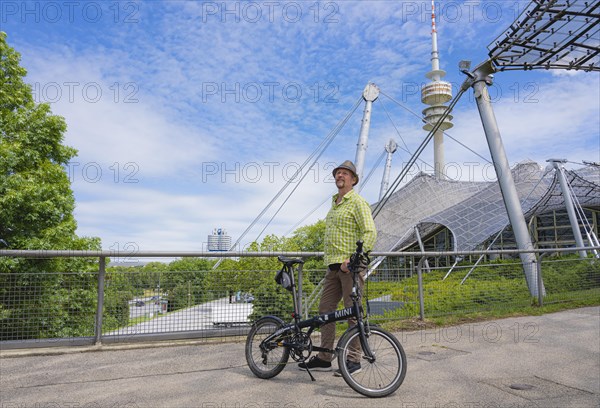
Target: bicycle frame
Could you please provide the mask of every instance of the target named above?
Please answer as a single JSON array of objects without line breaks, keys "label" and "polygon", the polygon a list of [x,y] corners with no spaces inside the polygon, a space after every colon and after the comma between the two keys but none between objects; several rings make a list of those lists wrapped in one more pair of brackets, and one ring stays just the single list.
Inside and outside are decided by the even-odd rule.
[{"label": "bicycle frame", "polygon": [[[284,326],[263,340],[262,345],[267,344],[282,335],[290,332],[295,333],[300,332],[304,329],[309,329],[305,334],[309,337],[315,329],[317,329],[326,324],[349,319],[352,318],[356,319],[356,327],[358,325],[360,342],[366,359],[372,363],[375,359],[366,339],[365,325],[363,319],[363,309],[360,303],[360,297],[357,291],[359,270],[357,264],[360,260],[356,259],[349,264],[350,273],[352,273],[353,279],[353,287],[351,297],[353,301],[353,305],[349,307],[331,312],[318,315],[306,320],[302,320],[299,295],[295,281],[294,269],[293,265],[297,263],[299,272],[300,272],[304,263],[293,260],[279,258],[284,263],[283,267],[290,276],[291,280],[291,290],[293,297],[293,303],[294,311],[292,315],[294,321]],[[310,350],[326,352],[334,355],[337,351],[315,346]],[[288,344],[283,341],[283,345],[293,349],[297,344]],[[351,330],[354,326],[347,328]]]}]

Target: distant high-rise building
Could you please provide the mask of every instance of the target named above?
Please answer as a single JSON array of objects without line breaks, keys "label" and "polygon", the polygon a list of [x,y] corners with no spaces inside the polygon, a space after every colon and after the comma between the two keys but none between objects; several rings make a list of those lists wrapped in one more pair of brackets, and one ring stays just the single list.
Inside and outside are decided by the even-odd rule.
[{"label": "distant high-rise building", "polygon": [[231,246],[231,237],[227,235],[226,230],[221,228],[215,228],[210,236],[208,234],[208,251],[228,251]]}]

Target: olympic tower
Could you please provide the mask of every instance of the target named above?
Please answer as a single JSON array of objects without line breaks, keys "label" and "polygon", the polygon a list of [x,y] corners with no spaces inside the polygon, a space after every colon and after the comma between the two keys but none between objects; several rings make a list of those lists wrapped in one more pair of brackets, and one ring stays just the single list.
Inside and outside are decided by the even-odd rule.
[{"label": "olympic tower", "polygon": [[[440,69],[439,55],[438,50],[434,0],[432,0],[432,49],[431,56],[432,70],[425,75],[431,82],[422,86],[421,94],[422,102],[429,106],[422,111],[425,122],[423,129],[427,131],[431,131],[441,116],[443,115],[447,108],[444,104],[448,102],[452,99],[452,87],[450,83],[442,80],[445,76],[446,72]],[[445,179],[444,168],[445,164],[443,142],[444,144],[443,132],[453,127],[452,119],[452,115],[448,115],[434,135],[434,173],[436,178],[441,179]]]}]

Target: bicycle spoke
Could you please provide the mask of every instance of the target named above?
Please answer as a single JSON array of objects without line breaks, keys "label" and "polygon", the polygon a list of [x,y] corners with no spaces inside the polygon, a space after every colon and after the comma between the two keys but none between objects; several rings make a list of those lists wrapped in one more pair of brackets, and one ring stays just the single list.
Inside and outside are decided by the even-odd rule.
[{"label": "bicycle spoke", "polygon": [[284,369],[289,357],[289,349],[281,346],[274,340],[264,344],[263,341],[278,330],[283,326],[283,322],[279,319],[271,317],[267,317],[258,320],[253,326],[248,335],[245,349],[247,362],[252,372],[260,378],[271,378],[277,375]]},{"label": "bicycle spoke", "polygon": [[361,369],[351,374],[346,366],[345,362],[350,354],[350,343],[359,336],[358,328],[350,332],[340,340],[340,347],[342,351],[338,359],[343,377],[350,386],[359,393],[372,397],[381,397],[391,394],[402,384],[406,371],[406,358],[401,345],[394,336],[378,328],[373,328],[367,340],[372,353],[375,357],[374,362],[369,362],[364,353],[361,362]]}]

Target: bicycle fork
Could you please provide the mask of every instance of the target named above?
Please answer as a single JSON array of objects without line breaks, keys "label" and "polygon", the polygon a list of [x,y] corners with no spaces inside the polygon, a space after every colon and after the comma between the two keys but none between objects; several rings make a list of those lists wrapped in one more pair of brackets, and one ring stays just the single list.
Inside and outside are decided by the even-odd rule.
[{"label": "bicycle fork", "polygon": [[355,313],[354,313],[357,317],[356,325],[358,329],[361,346],[364,353],[365,354],[361,357],[366,360],[370,363],[374,363],[376,361],[376,357],[370,348],[367,337],[367,330],[363,318],[362,313],[360,305],[359,307],[360,296],[357,292],[357,273],[354,273],[353,277],[354,283],[352,290],[351,297],[353,301],[353,308],[355,309]]},{"label": "bicycle fork", "polygon": [[360,319],[357,323],[359,333],[359,337],[362,349],[365,354],[361,357],[366,360],[370,363],[374,363],[376,361],[376,357],[370,348],[367,337],[366,333],[367,333],[364,322]]}]

